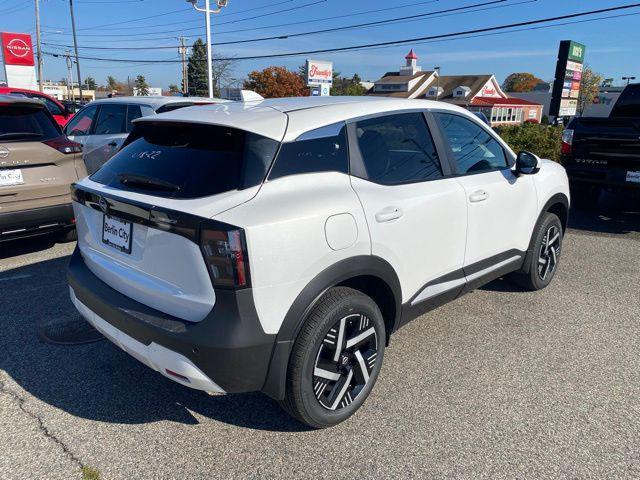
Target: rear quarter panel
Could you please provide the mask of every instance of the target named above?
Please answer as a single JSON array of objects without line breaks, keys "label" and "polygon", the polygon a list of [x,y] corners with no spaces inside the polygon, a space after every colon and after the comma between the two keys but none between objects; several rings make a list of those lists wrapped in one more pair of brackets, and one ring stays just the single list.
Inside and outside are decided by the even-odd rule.
[{"label": "rear quarter panel", "polygon": [[[308,283],[321,272],[338,261],[354,256],[371,254],[371,245],[366,221],[359,200],[351,187],[348,175],[332,172],[284,177],[264,184],[255,199],[219,215],[215,219],[242,227],[246,233],[254,300],[261,324],[266,333],[273,334],[277,333],[288,310],[296,298]],[[326,231],[331,235],[340,232],[329,245]],[[344,232],[346,228],[356,232]]]}]

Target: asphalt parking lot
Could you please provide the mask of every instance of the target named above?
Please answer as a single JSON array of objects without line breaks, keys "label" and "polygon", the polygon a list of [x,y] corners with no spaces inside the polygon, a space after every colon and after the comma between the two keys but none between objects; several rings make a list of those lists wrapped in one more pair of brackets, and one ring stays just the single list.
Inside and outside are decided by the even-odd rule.
[{"label": "asphalt parking lot", "polygon": [[464,478],[640,478],[640,212],[603,207],[602,213],[573,212],[559,273],[546,291],[528,294],[501,279],[413,322],[395,335],[373,395],[355,417],[333,430],[311,431],[292,421],[273,401],[259,394],[212,396],[180,386],[151,371],[105,340],[82,346],[55,346],[38,341],[37,326],[76,319],[65,281],[65,266],[74,244],[52,245],[41,239],[0,246],[0,478],[79,478],[82,465],[97,469],[103,479],[159,478],[373,478],[377,477]]}]

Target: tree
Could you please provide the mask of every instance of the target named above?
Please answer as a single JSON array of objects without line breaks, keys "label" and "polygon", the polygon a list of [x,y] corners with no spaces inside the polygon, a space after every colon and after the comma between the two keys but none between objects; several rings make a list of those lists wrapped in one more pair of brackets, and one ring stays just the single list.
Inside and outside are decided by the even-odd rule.
[{"label": "tree", "polygon": [[334,78],[331,93],[332,95],[359,96],[363,95],[368,91],[365,87],[361,85],[361,79],[358,74],[354,74],[352,78],[340,77]]},{"label": "tree", "polygon": [[118,83],[119,83],[116,78],[112,76],[108,76],[107,79],[107,86],[109,90],[117,90],[118,88]]},{"label": "tree", "polygon": [[180,93],[181,91],[177,85],[175,84],[170,84],[168,88],[170,94],[174,95]]},{"label": "tree", "polygon": [[294,96],[308,96],[309,92],[307,87],[298,72],[293,72],[282,66],[271,66],[259,71],[253,71],[248,75],[248,79],[244,83],[244,88],[253,90],[266,98],[274,98]]},{"label": "tree", "polygon": [[543,80],[530,73],[524,72],[512,73],[506,78],[502,86],[503,90],[510,92],[528,92],[533,91],[536,86],[541,83],[544,83]]},{"label": "tree", "polygon": [[140,75],[138,75],[135,80],[134,89],[134,90],[138,96],[148,96],[149,94],[149,87],[144,76]]},{"label": "tree", "polygon": [[188,94],[191,96],[208,96],[208,85],[207,58],[206,47],[202,39],[198,38],[193,45],[188,60],[187,70],[188,80]]},{"label": "tree", "polygon": [[86,77],[85,80],[84,84],[88,90],[94,90],[98,87],[94,78],[89,76],[90,77]]},{"label": "tree", "polygon": [[599,94],[600,85],[603,83],[603,76],[600,74],[595,72],[586,64],[583,69],[580,90],[578,101],[578,111],[581,116],[587,106],[593,104],[594,100]]}]

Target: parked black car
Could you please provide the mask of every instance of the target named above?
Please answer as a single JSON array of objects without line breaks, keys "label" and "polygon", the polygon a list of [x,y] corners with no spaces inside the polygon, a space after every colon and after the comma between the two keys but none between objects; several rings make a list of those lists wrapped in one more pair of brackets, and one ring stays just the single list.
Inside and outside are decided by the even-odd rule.
[{"label": "parked black car", "polygon": [[595,204],[603,188],[621,191],[634,191],[640,196],[640,84],[631,84],[624,89],[611,112],[609,117],[576,117],[569,124],[563,134],[562,151],[562,163],[565,167],[570,181],[573,201],[586,206]]}]

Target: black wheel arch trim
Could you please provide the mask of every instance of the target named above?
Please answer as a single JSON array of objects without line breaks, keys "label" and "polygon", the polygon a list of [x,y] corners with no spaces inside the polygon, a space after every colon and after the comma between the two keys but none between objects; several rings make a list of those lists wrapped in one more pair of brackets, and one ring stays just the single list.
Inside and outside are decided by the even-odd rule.
[{"label": "black wheel arch trim", "polygon": [[392,320],[393,328],[387,333],[387,337],[398,327],[402,310],[402,293],[399,279],[393,267],[386,261],[380,257],[369,255],[363,255],[345,259],[338,262],[325,269],[309,282],[296,298],[289,309],[277,334],[266,380],[262,391],[269,396],[277,400],[283,399],[285,395],[286,372],[293,344],[308,315],[325,293],[331,288],[353,278],[364,276],[373,276],[385,282],[393,294],[395,303],[395,316]]},{"label": "black wheel arch trim", "polygon": [[550,212],[552,207],[559,204],[565,208],[567,217],[564,219],[560,218],[562,225],[562,234],[564,237],[568,223],[569,209],[570,205],[569,198],[563,193],[557,193],[550,197],[541,209],[537,220],[532,231],[530,241],[523,264],[522,271],[524,273],[529,273],[532,255],[534,254],[534,249],[535,233],[538,229],[546,213]]}]

